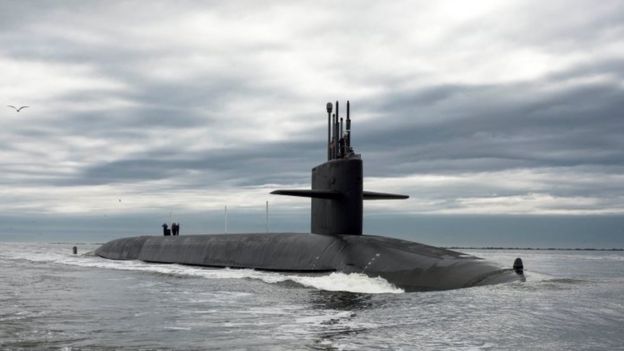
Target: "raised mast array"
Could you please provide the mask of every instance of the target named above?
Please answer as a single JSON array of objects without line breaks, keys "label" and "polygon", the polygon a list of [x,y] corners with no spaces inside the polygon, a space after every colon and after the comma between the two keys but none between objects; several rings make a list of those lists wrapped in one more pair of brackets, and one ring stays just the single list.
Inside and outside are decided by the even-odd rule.
[{"label": "raised mast array", "polygon": [[350,108],[350,102],[347,100],[347,111],[346,122],[339,115],[339,101],[335,102],[336,109],[335,114],[332,114],[333,106],[331,102],[327,103],[326,108],[328,115],[328,143],[327,147],[328,153],[328,160],[347,158],[353,151],[351,147],[351,131]]}]

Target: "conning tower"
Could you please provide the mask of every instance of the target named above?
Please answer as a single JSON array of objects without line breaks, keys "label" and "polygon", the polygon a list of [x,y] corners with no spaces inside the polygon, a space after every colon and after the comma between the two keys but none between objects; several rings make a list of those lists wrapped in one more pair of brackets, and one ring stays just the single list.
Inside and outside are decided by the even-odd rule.
[{"label": "conning tower", "polygon": [[331,102],[327,103],[326,107],[328,123],[327,156],[327,161],[317,166],[312,169],[312,190],[274,190],[271,194],[307,197],[311,198],[311,232],[317,234],[339,235],[343,234],[362,235],[363,211],[363,200],[406,199],[410,196],[405,195],[363,191],[363,164],[360,155],[355,153],[351,145],[351,131],[350,104],[347,100],[346,122],[339,115],[339,102],[335,101],[336,111],[332,114],[333,106]]}]

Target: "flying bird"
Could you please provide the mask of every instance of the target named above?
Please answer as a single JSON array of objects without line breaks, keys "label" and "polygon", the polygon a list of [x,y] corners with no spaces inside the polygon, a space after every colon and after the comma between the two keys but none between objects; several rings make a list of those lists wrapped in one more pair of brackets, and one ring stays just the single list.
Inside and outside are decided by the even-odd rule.
[{"label": "flying bird", "polygon": [[18,112],[20,112],[22,109],[30,107],[28,106],[22,106],[18,108],[12,105],[8,105],[6,106],[14,109]]}]

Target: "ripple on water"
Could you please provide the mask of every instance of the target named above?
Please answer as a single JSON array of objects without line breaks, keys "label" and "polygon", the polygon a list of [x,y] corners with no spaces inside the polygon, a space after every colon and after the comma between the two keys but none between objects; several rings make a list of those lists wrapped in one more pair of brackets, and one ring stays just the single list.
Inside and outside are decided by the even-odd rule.
[{"label": "ripple on water", "polygon": [[[148,264],[136,261],[122,262],[69,254],[71,246],[23,244],[18,250],[7,250],[0,245],[0,349],[30,348],[119,349],[346,349],[429,349],[444,350],[467,349],[619,349],[623,343],[621,327],[624,323],[624,265],[620,259],[582,259],[583,265],[573,265],[576,254],[557,255],[535,252],[492,253],[496,260],[511,263],[516,256],[528,257],[531,269],[527,271],[527,281],[465,289],[397,294],[382,281],[356,275],[336,274],[308,275]],[[346,289],[358,292],[329,291]]]}]

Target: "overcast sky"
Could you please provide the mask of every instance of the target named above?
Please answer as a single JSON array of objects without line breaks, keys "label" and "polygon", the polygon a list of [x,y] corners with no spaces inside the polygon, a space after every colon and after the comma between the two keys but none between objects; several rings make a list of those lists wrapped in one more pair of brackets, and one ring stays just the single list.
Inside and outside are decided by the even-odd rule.
[{"label": "overcast sky", "polygon": [[364,204],[366,215],[571,216],[624,216],[624,1],[522,1],[222,1],[218,2],[0,1],[0,97],[2,105],[31,106],[18,113],[5,106],[0,111],[0,212],[6,221],[17,218],[48,219],[134,216],[161,223],[170,213],[221,213],[225,204],[234,211],[256,210],[261,214],[267,199],[276,218],[285,213],[308,214],[309,200],[267,195],[272,189],[309,187],[311,168],[325,159],[325,102],[351,100],[354,147],[364,157],[365,189],[410,194],[408,201],[382,201]]}]

